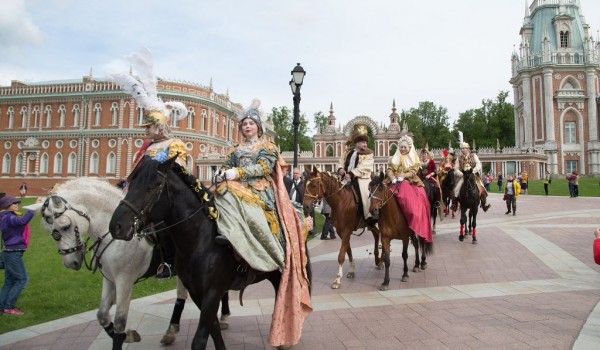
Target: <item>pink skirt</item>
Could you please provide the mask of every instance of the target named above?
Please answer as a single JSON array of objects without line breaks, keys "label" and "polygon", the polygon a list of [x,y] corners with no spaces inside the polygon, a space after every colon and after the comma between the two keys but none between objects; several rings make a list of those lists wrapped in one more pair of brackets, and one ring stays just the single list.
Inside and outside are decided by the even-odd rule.
[{"label": "pink skirt", "polygon": [[390,189],[394,194],[407,221],[409,228],[415,232],[419,236],[423,238],[427,242],[432,242],[432,236],[430,210],[430,205],[425,192],[424,188],[414,185],[412,185],[406,181],[402,181],[399,185],[398,183],[392,185]]}]

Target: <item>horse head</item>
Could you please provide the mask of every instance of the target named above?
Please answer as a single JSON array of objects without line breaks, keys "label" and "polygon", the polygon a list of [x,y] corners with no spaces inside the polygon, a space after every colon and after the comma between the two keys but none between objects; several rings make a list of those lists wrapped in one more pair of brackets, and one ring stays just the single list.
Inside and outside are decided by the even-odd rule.
[{"label": "horse head", "polygon": [[326,199],[334,194],[343,188],[342,183],[336,178],[338,177],[328,172],[321,172],[315,167],[311,173],[309,173],[305,181],[305,192],[303,202],[304,211],[312,209],[310,208],[315,202],[324,198]]},{"label": "horse head", "polygon": [[[172,205],[168,187],[168,178],[172,173],[171,168],[175,162],[176,156],[161,163],[145,155],[142,160],[131,175],[127,194],[117,207],[114,212],[110,221],[109,230],[113,238],[128,241],[132,239],[135,234],[139,234],[153,222],[161,222],[167,214],[166,208]],[[155,208],[161,208],[161,210],[155,210]]]},{"label": "horse head", "polygon": [[380,177],[376,176],[369,184],[369,191],[370,205],[369,210],[373,218],[377,220],[379,218],[380,210],[393,196],[392,192],[388,188],[388,187],[385,183]]},{"label": "horse head", "polygon": [[89,217],[82,215],[83,211],[80,209],[69,208],[65,199],[56,194],[52,194],[46,200],[41,209],[42,219],[42,225],[44,229],[50,232],[58,247],[58,252],[62,257],[64,266],[78,271],[82,266],[86,250],[86,246],[82,238],[83,234],[89,230],[90,224]]}]

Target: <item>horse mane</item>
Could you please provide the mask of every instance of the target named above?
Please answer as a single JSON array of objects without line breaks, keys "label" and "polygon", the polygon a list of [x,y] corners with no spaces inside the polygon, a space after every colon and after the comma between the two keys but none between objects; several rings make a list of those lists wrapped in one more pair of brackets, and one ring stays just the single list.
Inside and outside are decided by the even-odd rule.
[{"label": "horse mane", "polygon": [[69,203],[75,207],[82,206],[89,210],[113,211],[124,196],[123,192],[106,181],[91,177],[82,177],[70,180],[57,186],[53,194],[57,195],[63,198]]}]

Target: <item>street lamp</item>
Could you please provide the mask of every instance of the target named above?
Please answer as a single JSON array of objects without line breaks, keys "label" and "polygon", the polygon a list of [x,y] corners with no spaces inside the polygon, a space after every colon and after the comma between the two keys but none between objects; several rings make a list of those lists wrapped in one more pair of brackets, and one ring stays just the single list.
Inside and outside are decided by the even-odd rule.
[{"label": "street lamp", "polygon": [[293,168],[297,168],[298,148],[298,131],[300,123],[300,115],[299,106],[301,98],[300,93],[301,86],[302,86],[304,77],[306,73],[304,69],[300,65],[298,62],[291,72],[292,78],[289,83],[293,94],[294,110],[293,108],[294,117],[293,121],[294,133],[293,146],[294,144],[294,153]]}]

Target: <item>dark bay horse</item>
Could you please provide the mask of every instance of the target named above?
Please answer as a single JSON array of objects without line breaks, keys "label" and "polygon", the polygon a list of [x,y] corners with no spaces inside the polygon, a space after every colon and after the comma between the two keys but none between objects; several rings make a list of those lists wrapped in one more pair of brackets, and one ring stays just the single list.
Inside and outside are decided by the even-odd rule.
[{"label": "dark bay horse", "polygon": [[465,231],[465,223],[467,223],[467,210],[468,212],[468,218],[469,224],[468,231],[472,226],[472,243],[477,245],[476,230],[476,221],[478,210],[480,203],[480,193],[476,181],[475,176],[470,169],[469,171],[462,172],[464,177],[462,186],[459,193],[459,198],[461,214],[460,223],[460,231],[459,240],[463,242]]},{"label": "dark bay horse", "polygon": [[379,258],[379,230],[374,224],[368,225],[365,221],[361,210],[359,211],[358,206],[355,201],[355,196],[351,185],[344,186],[335,175],[318,171],[315,168],[312,173],[308,174],[305,184],[305,193],[303,203],[305,211],[309,212],[312,205],[317,201],[324,198],[331,207],[331,221],[342,241],[338,256],[338,261],[339,267],[337,276],[332,284],[331,288],[336,289],[340,288],[343,274],[343,267],[346,253],[348,256],[350,267],[346,278],[355,278],[355,264],[353,260],[352,251],[350,244],[350,238],[354,230],[367,228],[372,232],[375,241],[374,248],[375,264],[381,269],[382,262]]},{"label": "dark bay horse", "polygon": [[452,218],[455,218],[455,211],[450,209],[452,200],[454,201],[453,197],[454,185],[454,171],[452,168],[443,178],[441,184],[441,190],[442,200],[445,206],[445,216],[451,211]]},{"label": "dark bay horse", "polygon": [[[438,209],[442,203],[436,203],[435,198],[435,194],[436,188],[435,184],[428,181],[425,177],[423,173],[423,168],[420,168],[417,174],[422,181],[424,185],[425,192],[429,202],[430,206],[430,213],[432,229],[432,233],[435,234],[436,228],[436,223],[438,215]],[[440,217],[440,221],[443,219]]]},{"label": "dark bay horse", "polygon": [[218,245],[215,241],[217,226],[214,220],[214,205],[207,189],[202,186],[180,166],[175,162],[175,158],[170,159],[161,164],[146,156],[133,173],[127,194],[114,211],[109,227],[112,235],[117,239],[131,240],[135,235],[141,238],[153,222],[164,221],[176,247],[175,265],[180,278],[194,302],[201,311],[197,330],[192,341],[192,349],[206,349],[209,334],[213,340],[216,349],[225,349],[217,314],[221,299],[229,289],[240,290],[240,302],[244,288],[249,283],[254,283],[267,279],[272,283],[277,294],[281,276],[280,270],[257,274],[253,281],[248,281],[248,275],[238,272],[244,270],[229,246]]},{"label": "dark bay horse", "polygon": [[[415,263],[413,269],[413,273],[427,268],[426,256],[433,252],[433,246],[431,242],[425,242],[422,238],[417,236],[408,226],[407,222],[393,193],[387,185],[379,178],[375,178],[370,185],[370,194],[371,202],[370,211],[374,217],[378,220],[383,251],[382,256],[385,263],[385,275],[384,280],[380,288],[383,291],[387,290],[389,286],[390,249],[391,239],[397,239],[402,240],[403,244],[402,256],[404,264],[403,274],[401,281],[405,282],[409,276],[407,263],[408,255],[408,244],[410,239],[415,250]],[[418,254],[421,249],[422,255]]]}]

